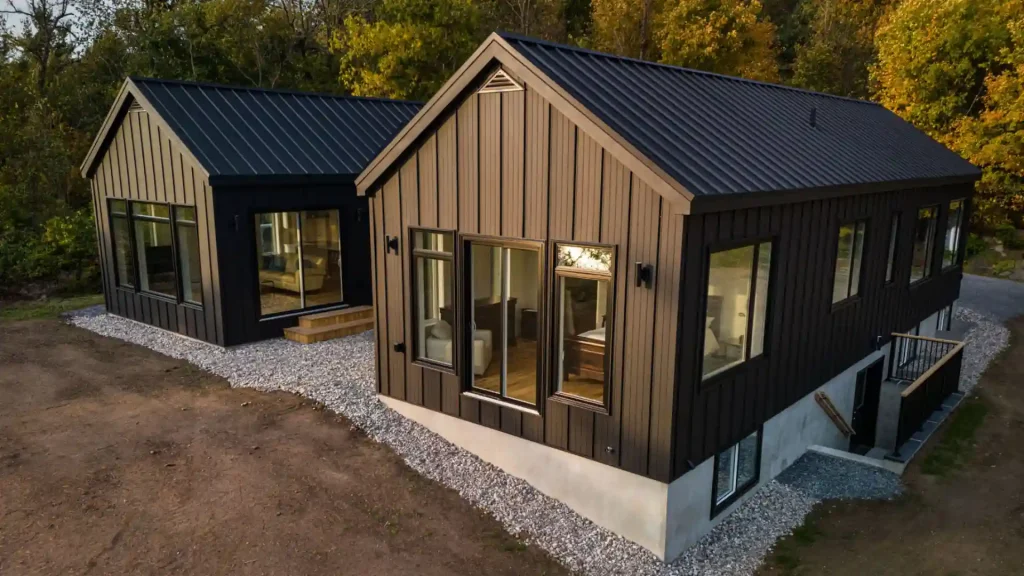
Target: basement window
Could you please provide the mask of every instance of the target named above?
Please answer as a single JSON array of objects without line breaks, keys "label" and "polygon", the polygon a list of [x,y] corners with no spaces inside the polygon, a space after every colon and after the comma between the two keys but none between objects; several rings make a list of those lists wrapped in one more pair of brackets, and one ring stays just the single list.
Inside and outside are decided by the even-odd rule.
[{"label": "basement window", "polygon": [[861,277],[864,244],[866,233],[866,220],[861,220],[840,226],[838,235],[837,254],[835,264],[832,304],[838,304],[858,295]]},{"label": "basement window", "polygon": [[721,512],[751,488],[757,484],[759,477],[761,450],[760,431],[755,431],[738,443],[719,453],[715,459],[715,467],[713,485],[713,496],[712,517]]}]

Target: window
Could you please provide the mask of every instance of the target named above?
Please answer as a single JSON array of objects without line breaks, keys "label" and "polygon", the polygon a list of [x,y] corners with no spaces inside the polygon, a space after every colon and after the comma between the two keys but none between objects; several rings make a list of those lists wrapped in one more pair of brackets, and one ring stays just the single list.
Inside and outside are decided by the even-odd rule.
[{"label": "window", "polygon": [[706,379],[762,354],[764,350],[772,245],[769,241],[758,244],[714,252],[710,255],[705,315],[704,352],[703,356],[702,377]]},{"label": "window", "polygon": [[861,220],[853,223],[840,226],[839,231],[837,254],[834,273],[834,281],[832,302],[835,304],[856,296],[859,292],[864,242],[867,221]]},{"label": "window", "polygon": [[135,250],[141,291],[177,298],[177,285],[169,206],[164,204],[141,203],[133,202],[131,206],[135,235]]},{"label": "window", "polygon": [[116,285],[122,287],[133,288],[135,283],[135,263],[132,248],[131,229],[128,212],[127,202],[120,200],[111,200],[109,205],[111,217],[111,230],[116,273]]},{"label": "window", "polygon": [[[898,360],[897,365],[901,368],[913,361],[916,357],[918,348],[919,340],[916,338],[901,338],[897,354]],[[908,335],[915,336],[919,335],[919,326],[915,325],[912,329],[907,332]]]},{"label": "window", "polygon": [[886,268],[886,273],[885,282],[888,284],[892,282],[894,278],[898,236],[900,215],[895,213],[892,217],[890,228],[890,235]]},{"label": "window", "polygon": [[713,516],[724,509],[750,488],[756,484],[759,477],[760,454],[761,448],[759,432],[754,432],[737,444],[716,455],[713,491]]},{"label": "window", "polygon": [[555,256],[557,364],[555,393],[606,407],[609,362],[611,346],[610,331],[612,318],[615,259],[613,248],[607,247],[558,244]]},{"label": "window", "polygon": [[938,206],[924,207],[919,210],[914,230],[913,251],[910,280],[911,283],[917,282],[931,276],[932,268]]},{"label": "window", "polygon": [[203,301],[199,240],[195,209],[191,207],[174,207],[174,213],[177,238],[178,264],[182,301],[201,305]]},{"label": "window", "polygon": [[948,331],[951,329],[952,309],[954,308],[950,305],[940,310],[938,315],[937,326],[937,331]]},{"label": "window", "polygon": [[441,232],[425,230],[412,230],[413,262],[415,358],[454,368],[454,314],[453,301],[454,291],[453,268],[454,236],[452,232]]},{"label": "window", "polygon": [[524,241],[508,243],[480,239],[467,241],[465,250],[468,291],[466,297],[468,314],[465,328],[468,363],[472,372],[471,389],[480,393],[527,406],[536,406],[538,397],[538,361],[540,357],[539,344],[536,331],[523,330],[523,318],[527,309],[541,315],[542,273],[541,243]]},{"label": "window", "polygon": [[261,314],[265,316],[340,303],[342,299],[341,254],[338,210],[318,210],[313,211],[262,213],[255,216],[257,263]]},{"label": "window", "polygon": [[947,225],[945,237],[945,242],[943,254],[943,269],[948,268],[956,265],[960,263],[960,250],[961,232],[963,216],[963,200],[953,200],[949,205],[947,216]]}]

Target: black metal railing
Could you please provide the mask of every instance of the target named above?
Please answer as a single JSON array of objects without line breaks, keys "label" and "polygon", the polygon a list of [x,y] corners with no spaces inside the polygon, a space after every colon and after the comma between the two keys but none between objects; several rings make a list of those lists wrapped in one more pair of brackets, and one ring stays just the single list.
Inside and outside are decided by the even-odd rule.
[{"label": "black metal railing", "polygon": [[904,334],[893,334],[890,349],[889,379],[912,382],[916,380],[959,344],[958,342]]},{"label": "black metal railing", "polygon": [[[897,450],[919,430],[923,427],[930,415],[940,408],[945,400],[952,394],[958,391],[962,364],[963,344],[949,341],[932,341],[938,344],[946,344],[942,347],[936,346],[930,348],[930,353],[934,355],[935,351],[945,349],[946,353],[940,356],[922,371],[901,394],[896,444]],[[908,336],[908,338],[917,339],[922,345],[930,339]],[[909,374],[912,368],[905,368]],[[892,360],[900,360],[894,356]]]}]

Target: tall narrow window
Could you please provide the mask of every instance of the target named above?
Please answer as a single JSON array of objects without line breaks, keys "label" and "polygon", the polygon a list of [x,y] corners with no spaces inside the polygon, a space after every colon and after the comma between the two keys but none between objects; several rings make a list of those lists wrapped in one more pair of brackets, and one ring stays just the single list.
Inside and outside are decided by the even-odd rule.
[{"label": "tall narrow window", "polygon": [[764,352],[765,330],[767,323],[768,301],[772,246],[769,242],[714,252],[710,254],[705,316],[704,348],[702,374],[704,379],[722,372]]},{"label": "tall narrow window", "polygon": [[861,274],[863,251],[866,228],[866,220],[861,220],[854,223],[842,225],[839,229],[837,254],[834,272],[833,297],[831,302],[838,303],[858,295]]},{"label": "tall narrow window", "polygon": [[131,229],[129,220],[127,202],[120,200],[111,200],[109,205],[111,218],[112,239],[116,273],[116,284],[121,287],[133,288],[135,281],[135,263],[131,245]]},{"label": "tall narrow window", "polygon": [[166,204],[141,203],[133,202],[131,206],[135,235],[135,247],[140,286],[143,291],[175,298],[177,285],[169,208]]},{"label": "tall narrow window", "polygon": [[895,213],[891,218],[890,233],[886,269],[886,274],[885,281],[887,284],[892,282],[894,278],[898,236],[900,215]]},{"label": "tall narrow window", "polygon": [[528,309],[542,313],[541,289],[542,285],[540,244],[531,242],[509,244],[480,240],[468,241],[466,251],[469,291],[467,302],[468,326],[466,342],[473,374],[471,387],[476,391],[503,399],[531,406],[537,405],[539,344],[536,333],[524,333],[522,329],[523,310]]},{"label": "tall narrow window", "polygon": [[196,218],[195,208],[176,206],[174,210],[175,222],[177,237],[178,264],[182,301],[201,305],[203,301],[201,267],[198,230]]},{"label": "tall narrow window", "polygon": [[910,279],[911,283],[917,282],[930,276],[932,272],[934,247],[938,206],[932,206],[919,209],[914,231],[913,254]]},{"label": "tall narrow window", "polygon": [[718,454],[715,461],[715,472],[713,514],[719,512],[730,504],[756,483],[759,477],[760,444],[759,437],[759,432],[755,432],[738,443]]},{"label": "tall narrow window", "polygon": [[609,361],[611,348],[610,331],[612,323],[614,272],[614,251],[611,247],[560,245],[556,246],[556,311],[557,364],[556,393],[599,405],[606,406]]},{"label": "tall narrow window", "polygon": [[454,257],[454,234],[450,232],[441,232],[425,230],[413,230],[413,297],[414,307],[415,359],[454,368],[454,324],[455,313],[453,305],[454,289],[453,271]]},{"label": "tall narrow window", "polygon": [[961,232],[963,216],[963,199],[950,202],[948,209],[946,234],[943,255],[943,269],[948,268],[956,265],[960,263],[960,252]]}]

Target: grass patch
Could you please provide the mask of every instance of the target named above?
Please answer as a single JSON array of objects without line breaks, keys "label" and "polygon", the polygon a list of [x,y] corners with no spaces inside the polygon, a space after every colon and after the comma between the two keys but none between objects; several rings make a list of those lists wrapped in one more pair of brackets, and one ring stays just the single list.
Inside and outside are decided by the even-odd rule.
[{"label": "grass patch", "polygon": [[88,295],[63,298],[54,298],[42,300],[24,301],[18,301],[6,304],[0,304],[0,321],[13,321],[52,318],[56,318],[60,313],[104,303],[104,298],[102,294]]},{"label": "grass patch", "polygon": [[772,555],[767,559],[766,567],[770,568],[769,573],[776,574],[791,575],[798,574],[801,566],[800,550],[815,543],[823,533],[818,525],[819,515],[824,513],[823,510],[817,509],[805,518],[804,524],[793,529],[791,534],[781,539],[776,543]]},{"label": "grass patch", "polygon": [[988,414],[989,408],[983,400],[977,397],[973,397],[966,400],[953,416],[940,440],[927,455],[922,464],[922,472],[929,475],[944,476],[951,472],[962,468],[973,447],[976,434]]}]

